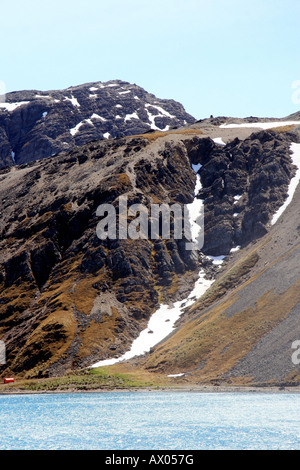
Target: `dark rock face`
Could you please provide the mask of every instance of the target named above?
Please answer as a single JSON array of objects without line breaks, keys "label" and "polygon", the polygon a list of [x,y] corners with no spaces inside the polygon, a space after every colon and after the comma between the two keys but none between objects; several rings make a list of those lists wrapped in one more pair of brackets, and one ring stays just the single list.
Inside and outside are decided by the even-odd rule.
[{"label": "dark rock face", "polygon": [[125,136],[144,133],[150,130],[164,130],[194,122],[194,118],[187,113],[181,104],[172,100],[163,100],[157,98],[140,87],[120,80],[103,83],[99,82],[72,87],[65,90],[41,92],[36,90],[15,92],[6,94],[6,103],[0,103],[0,167],[15,164],[20,164],[54,155],[64,150],[68,150],[93,140]]},{"label": "dark rock face", "polygon": [[210,139],[195,139],[187,143],[191,162],[203,164],[198,173],[201,177],[202,187],[199,197],[204,200],[205,214],[205,243],[203,249],[204,253],[215,256],[228,254],[231,248],[238,246],[245,246],[250,242],[262,236],[267,232],[267,228],[270,218],[283,203],[287,196],[288,185],[295,172],[290,156],[290,137],[270,131],[262,131],[253,134],[247,139],[242,141],[236,139],[224,146],[217,145]]}]

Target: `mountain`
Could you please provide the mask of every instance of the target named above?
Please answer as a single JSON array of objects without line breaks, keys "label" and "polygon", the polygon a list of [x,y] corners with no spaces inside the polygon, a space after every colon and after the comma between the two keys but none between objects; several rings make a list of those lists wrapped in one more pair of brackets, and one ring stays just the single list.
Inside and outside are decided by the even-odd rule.
[{"label": "mountain", "polygon": [[31,90],[8,93],[0,101],[0,168],[9,165],[25,163],[50,156],[94,140],[111,138],[143,133],[149,130],[167,130],[173,127],[192,123],[196,120],[186,112],[181,104],[173,100],[159,99],[138,86],[121,80],[113,80],[105,83],[99,82],[70,87],[65,90],[43,91]]},{"label": "mountain", "polygon": [[[241,119],[213,117],[192,124],[134,135],[89,141],[53,156],[3,168],[0,172],[1,223],[0,228],[0,338],[6,345],[7,361],[0,368],[1,375],[13,374],[19,377],[45,377],[58,376],[108,360],[114,362],[113,369],[152,373],[173,383],[244,385],[299,385],[300,377],[296,365],[291,361],[293,341],[300,340],[299,313],[299,188],[294,192],[299,176],[300,122],[295,120]],[[180,208],[182,215],[187,207],[199,210],[199,201],[204,201],[204,243],[201,249],[187,250],[188,235],[176,236],[176,215],[170,217],[170,236],[152,234],[152,208],[159,205]],[[147,329],[149,321],[162,305],[167,313],[157,328],[167,332],[158,344],[154,344],[147,353],[123,363],[119,361],[145,329],[147,338],[155,338],[156,330]],[[111,220],[118,222],[118,230],[107,238],[101,239],[99,227],[109,226]],[[173,330],[171,315],[174,309],[180,313]],[[123,221],[127,222],[128,236],[120,237]],[[125,216],[121,205],[124,200],[130,210]],[[113,217],[102,222],[111,209]]]},{"label": "mountain", "polygon": [[174,334],[162,344],[155,348],[151,355],[142,361],[140,367],[162,374],[182,374],[181,379],[175,381],[182,382],[221,385],[291,386],[300,384],[299,361],[293,362],[292,357],[294,353],[299,357],[299,348],[300,328],[299,324],[300,302],[299,290],[300,280],[299,260],[300,252],[300,235],[299,230],[300,190],[299,185],[293,200],[275,225],[261,238],[233,256],[228,262],[211,287],[185,314],[185,320]]},{"label": "mountain", "polygon": [[[1,335],[6,345],[8,359],[7,365],[14,373],[57,374],[73,368],[89,365],[104,356],[125,351],[144,326],[163,295],[161,291],[188,287],[197,264],[193,252],[187,252],[182,247],[182,241],[164,243],[160,240],[99,240],[95,230],[100,219],[95,215],[99,204],[117,204],[120,195],[127,194],[129,206],[135,202],[149,203],[166,200],[183,203],[192,201],[195,175],[189,163],[187,152],[182,142],[173,145],[159,140],[152,143],[153,135],[98,141],[48,159],[1,170],[1,267],[0,271],[1,309]],[[183,276],[181,281],[177,281],[177,272]]]}]

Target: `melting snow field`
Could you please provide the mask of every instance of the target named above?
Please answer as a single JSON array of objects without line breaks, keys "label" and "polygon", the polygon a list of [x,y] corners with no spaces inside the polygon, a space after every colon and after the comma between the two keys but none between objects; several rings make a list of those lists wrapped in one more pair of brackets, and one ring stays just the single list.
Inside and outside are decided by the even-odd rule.
[{"label": "melting snow field", "polygon": [[216,137],[218,138],[214,138],[213,140],[216,144],[223,145],[223,146],[226,145],[222,138],[220,137]]},{"label": "melting snow field", "polygon": [[230,124],[226,124],[220,125],[220,128],[254,128],[269,129],[277,127],[283,127],[289,125],[300,125],[300,121],[272,121],[268,122],[262,122],[250,123]]},{"label": "melting snow field", "polygon": [[80,105],[77,99],[78,98],[75,98],[72,94],[71,98],[67,97],[65,97],[64,101],[69,101],[71,102],[73,106],[78,107],[80,107]]},{"label": "melting snow field", "polygon": [[142,355],[150,351],[150,349],[161,341],[174,331],[174,326],[176,322],[182,314],[184,309],[190,306],[203,295],[213,282],[204,278],[205,273],[201,270],[199,274],[199,278],[196,282],[194,288],[186,299],[174,303],[171,307],[167,305],[161,305],[157,311],[150,318],[147,328],[141,332],[138,338],[133,342],[130,350],[122,356],[118,358],[113,358],[101,361],[93,365],[92,368],[111,365],[123,361]]},{"label": "melting snow field", "polygon": [[10,103],[4,102],[5,103],[0,103],[0,108],[3,108],[10,112],[13,111],[18,108],[18,107],[29,103],[29,101],[22,101],[14,103]]},{"label": "melting snow field", "polygon": [[[158,117],[166,117],[173,118],[175,117],[159,106],[152,104],[148,103],[146,104],[145,105],[146,111],[148,115],[148,118],[151,123],[151,129],[156,130],[162,131],[166,131],[169,130],[170,126],[168,125],[163,129],[159,128],[155,123],[155,119]],[[153,115],[147,108],[150,107],[158,110],[158,114]]]}]

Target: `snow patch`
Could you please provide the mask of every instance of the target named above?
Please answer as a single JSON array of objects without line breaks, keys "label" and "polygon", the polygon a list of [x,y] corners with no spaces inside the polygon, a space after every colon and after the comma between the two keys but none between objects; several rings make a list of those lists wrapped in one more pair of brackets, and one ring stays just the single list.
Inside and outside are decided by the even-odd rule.
[{"label": "snow patch", "polygon": [[86,119],[84,120],[79,123],[73,128],[68,131],[70,132],[72,136],[77,135],[75,134],[79,131],[80,127],[86,123],[87,123],[92,126],[94,126],[93,121],[92,123],[91,119]]},{"label": "snow patch", "polygon": [[226,255],[222,255],[218,256],[207,256],[207,258],[211,260],[214,265],[221,265],[224,261],[224,260],[226,257]]},{"label": "snow patch", "polygon": [[[158,117],[166,117],[173,118],[176,116],[173,116],[159,106],[148,103],[145,104],[146,111],[148,115],[148,118],[151,124],[150,125],[151,129],[161,131],[167,131],[171,128],[168,124],[164,129],[159,128],[155,123],[155,119]],[[159,113],[155,115],[154,115],[146,108],[151,107],[158,109]]]},{"label": "snow patch", "polygon": [[292,143],[290,148],[292,152],[291,158],[292,158],[293,163],[297,168],[296,175],[291,179],[288,190],[288,197],[284,203],[274,215],[271,221],[271,225],[274,225],[285,210],[292,200],[296,189],[300,180],[300,144],[294,143]]},{"label": "snow patch", "polygon": [[93,113],[90,119],[101,120],[102,122],[106,122],[108,120],[106,119],[103,117],[102,117],[95,113]]},{"label": "snow patch", "polygon": [[74,136],[79,130],[79,129],[83,124],[83,122],[78,123],[74,128],[72,128],[69,130],[71,135]]},{"label": "snow patch", "polygon": [[162,130],[160,128],[156,126],[155,121],[156,116],[154,116],[147,110],[146,109],[148,116],[148,118],[151,124],[150,125],[151,129],[156,130],[160,130],[158,131]]},{"label": "snow patch", "polygon": [[222,138],[220,137],[216,137],[218,138],[214,138],[213,141],[217,144],[222,145],[226,145]]},{"label": "snow patch", "polygon": [[38,99],[40,98],[51,99],[51,96],[49,95],[41,95],[37,94],[36,93],[35,98],[39,98]]},{"label": "snow patch", "polygon": [[131,90],[127,90],[127,91],[120,92],[117,94],[122,95],[126,94],[131,93]]},{"label": "snow patch", "polygon": [[19,107],[25,105],[29,103],[29,101],[22,101],[14,103],[9,103],[3,102],[5,103],[0,103],[0,108],[3,108],[10,112],[13,111]]},{"label": "snow patch", "polygon": [[202,229],[203,221],[203,201],[196,196],[202,188],[200,177],[197,173],[196,175],[196,183],[194,193],[195,197],[192,203],[186,205],[188,211],[190,224],[190,229],[191,241],[196,243]]},{"label": "snow patch", "polygon": [[79,107],[80,107],[80,105],[77,99],[78,98],[76,98],[72,95],[71,94],[71,98],[67,97],[65,97],[64,101],[66,101],[66,100],[71,102],[74,105],[72,106]]},{"label": "snow patch", "polygon": [[104,135],[103,133],[103,137],[106,139],[109,139],[110,135],[109,131],[108,133],[107,131]]},{"label": "snow patch", "polygon": [[138,119],[138,120],[140,119],[136,112],[135,112],[131,114],[127,114],[124,119],[125,122],[132,119]]},{"label": "snow patch", "polygon": [[99,88],[104,89],[102,88],[115,87],[119,87],[119,85],[117,84],[99,84]]},{"label": "snow patch", "polygon": [[171,374],[166,377],[174,378],[181,377],[185,375],[185,373],[180,373],[176,374]]},{"label": "snow patch", "polygon": [[160,113],[159,116],[165,116],[171,118],[176,118],[176,116],[172,115],[161,107],[156,105],[150,104],[152,103],[148,103],[144,105],[146,106],[144,107],[151,107],[157,109],[159,112]]},{"label": "snow patch", "polygon": [[186,206],[188,211],[190,224],[191,235],[191,239],[193,242],[197,242],[203,223],[203,201],[197,197],[198,194],[202,188],[201,180],[199,174],[197,173],[199,169],[203,166],[199,163],[200,164],[193,165],[192,163],[192,167],[196,174],[196,182],[194,192],[194,201]]},{"label": "snow patch", "polygon": [[224,124],[220,125],[220,128],[255,128],[268,129],[272,128],[285,126],[290,125],[300,125],[300,121],[280,121],[282,122],[276,121],[272,121],[270,122],[266,122],[250,123],[230,124]]}]

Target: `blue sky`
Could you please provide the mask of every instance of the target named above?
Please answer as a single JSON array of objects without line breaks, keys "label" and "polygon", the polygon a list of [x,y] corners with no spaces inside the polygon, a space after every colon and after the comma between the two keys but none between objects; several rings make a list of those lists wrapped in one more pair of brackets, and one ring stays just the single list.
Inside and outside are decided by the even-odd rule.
[{"label": "blue sky", "polygon": [[160,98],[172,98],[182,103],[187,111],[198,119],[214,115],[246,117],[250,116],[283,117],[300,109],[300,99],[295,99],[296,90],[291,85],[300,87],[300,4],[299,0],[121,0],[16,0],[9,2],[0,2],[0,80],[5,82],[7,91],[30,89],[46,90],[63,88],[88,82],[120,79],[138,84]]}]

